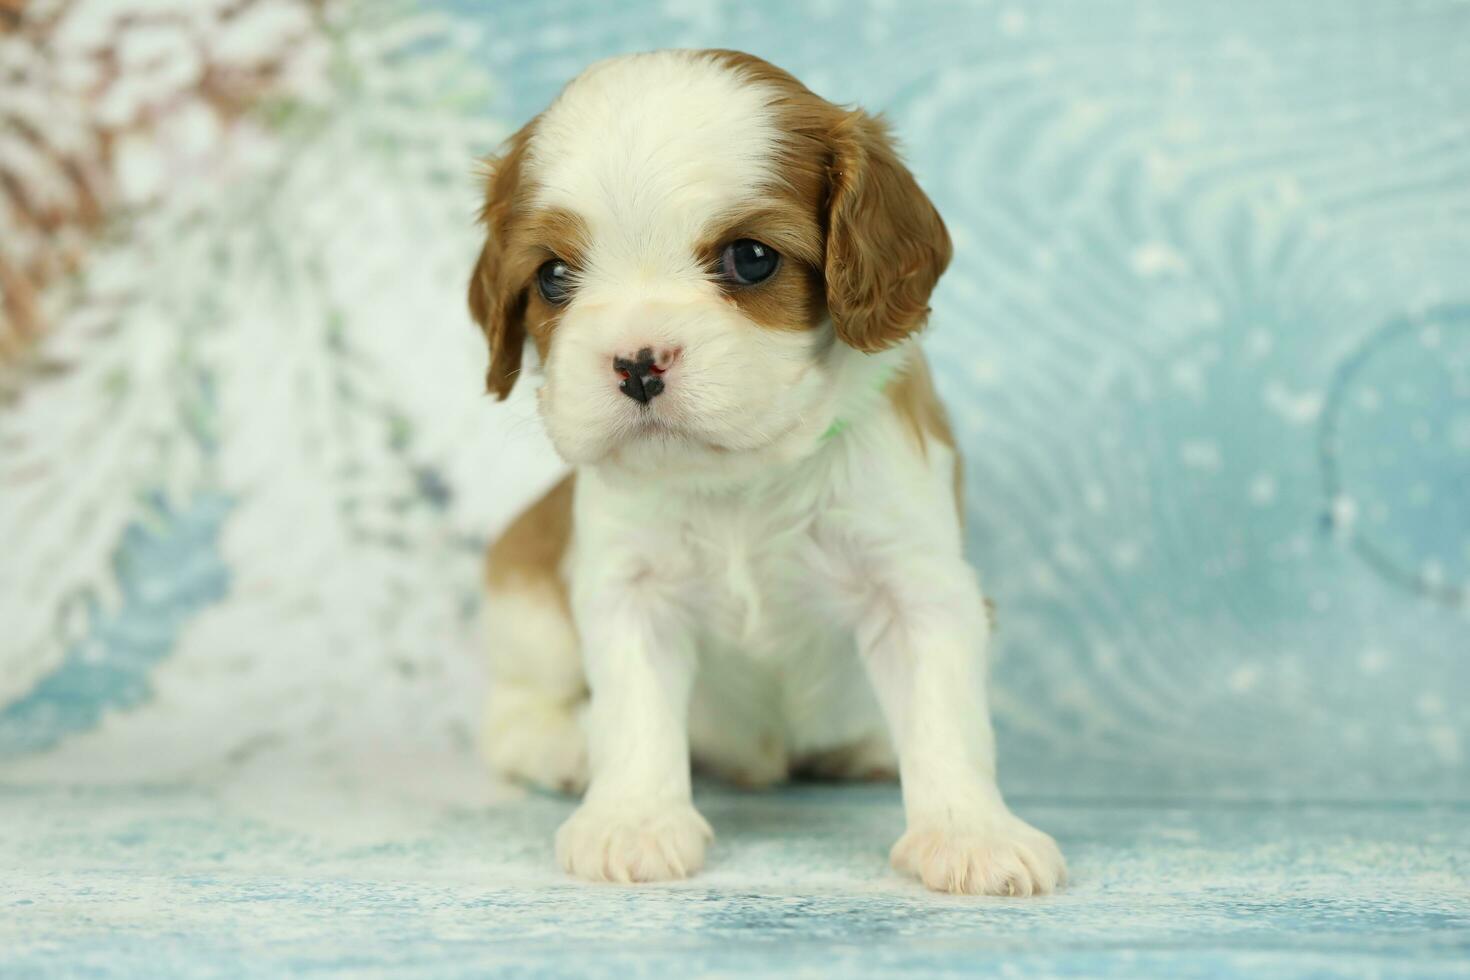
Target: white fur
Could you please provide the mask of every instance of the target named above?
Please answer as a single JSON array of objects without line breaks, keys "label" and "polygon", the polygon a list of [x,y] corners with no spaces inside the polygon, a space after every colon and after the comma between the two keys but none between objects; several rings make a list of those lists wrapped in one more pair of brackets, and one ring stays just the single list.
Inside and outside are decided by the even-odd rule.
[{"label": "white fur", "polygon": [[[908,827],[893,852],[894,864],[942,891],[1014,894],[1048,892],[1062,881],[1063,862],[1051,840],[1009,813],[996,786],[985,668],[987,620],[976,576],[963,559],[952,487],[954,456],[932,440],[925,452],[880,393],[881,382],[915,353],[905,345],[880,355],[862,355],[835,341],[831,329],[775,331],[749,323],[697,266],[693,248],[722,210],[760,194],[776,135],[765,92],[711,61],[681,52],[604,62],[572,84],[542,120],[529,152],[544,202],[573,210],[590,222],[593,254],[551,343],[540,400],[557,449],[577,466],[573,543],[566,564],[581,659],[592,695],[586,718],[591,779],[583,804],[557,835],[558,860],[581,877],[631,882],[681,877],[700,867],[709,830],[690,802],[691,751],[721,773],[755,784],[777,781],[802,759],[833,760],[847,776],[899,764]],[[544,602],[509,612],[514,596],[498,596],[505,621],[520,617],[497,659],[502,716],[491,720],[488,738],[500,767],[538,782],[566,782],[569,726],[568,633]],[[610,358],[645,346],[681,348],[665,392],[644,409],[618,392]],[[549,636],[552,666],[517,667],[519,658],[546,658]],[[848,424],[835,438],[822,437],[838,417]]]}]

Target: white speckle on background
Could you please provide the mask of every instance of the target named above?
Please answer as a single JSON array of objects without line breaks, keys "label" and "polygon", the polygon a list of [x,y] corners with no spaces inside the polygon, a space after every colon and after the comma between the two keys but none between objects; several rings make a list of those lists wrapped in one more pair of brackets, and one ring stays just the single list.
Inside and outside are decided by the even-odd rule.
[{"label": "white speckle on background", "polygon": [[1306,425],[1314,423],[1320,415],[1323,401],[1321,393],[1309,391],[1295,392],[1279,381],[1270,381],[1265,388],[1264,397],[1266,406],[1283,419],[1295,425]]},{"label": "white speckle on background", "polygon": [[142,202],[154,197],[163,188],[166,174],[161,154],[155,142],[146,136],[126,136],[117,140],[115,147],[115,172],[121,197],[128,202]]},{"label": "white speckle on background", "polygon": [[1254,477],[1249,486],[1248,495],[1251,502],[1258,506],[1265,506],[1273,502],[1277,495],[1277,482],[1274,475],[1263,473]]},{"label": "white speckle on background", "polygon": [[1254,664],[1242,664],[1231,671],[1227,678],[1227,683],[1231,691],[1238,694],[1247,693],[1254,689],[1260,681],[1262,674],[1260,667]]},{"label": "white speckle on background", "polygon": [[1369,648],[1360,655],[1358,662],[1360,670],[1364,675],[1371,676],[1381,673],[1389,665],[1390,658],[1386,652],[1377,648]]},{"label": "white speckle on background", "polygon": [[1153,278],[1166,274],[1176,274],[1185,272],[1188,268],[1185,260],[1173,247],[1166,243],[1155,241],[1141,244],[1134,249],[1131,256],[1132,265],[1136,273],[1142,278]]},{"label": "white speckle on background", "polygon": [[1169,374],[1171,383],[1178,389],[1198,400],[1203,400],[1207,392],[1204,367],[1198,360],[1182,359],[1171,365]]},{"label": "white speckle on background", "polygon": [[1181,444],[1178,457],[1187,468],[1207,471],[1218,471],[1223,464],[1223,457],[1218,444],[1207,440],[1194,440]]},{"label": "white speckle on background", "polygon": [[1052,554],[1058,565],[1072,572],[1084,571],[1090,566],[1086,554],[1078,547],[1074,541],[1063,539],[1055,542],[1052,549]]},{"label": "white speckle on background", "polygon": [[1457,765],[1461,762],[1462,754],[1459,736],[1455,728],[1449,724],[1441,723],[1433,726],[1426,731],[1426,740],[1439,758],[1442,763],[1449,765]]},{"label": "white speckle on background", "polygon": [[1425,585],[1436,589],[1442,587],[1446,580],[1446,572],[1442,563],[1436,560],[1431,559],[1422,563],[1420,570],[1420,576]]},{"label": "white speckle on background", "polygon": [[1278,204],[1284,208],[1290,209],[1298,207],[1302,201],[1301,185],[1294,176],[1283,174],[1276,179],[1274,188]]},{"label": "white speckle on background", "polygon": [[1456,451],[1461,453],[1470,452],[1470,413],[1462,413],[1454,417],[1449,424],[1449,443]]},{"label": "white speckle on background", "polygon": [[1275,343],[1273,334],[1269,330],[1262,328],[1255,328],[1249,332],[1246,338],[1245,349],[1247,357],[1252,360],[1261,360],[1270,354],[1274,348]]},{"label": "white speckle on background", "polygon": [[1415,702],[1417,710],[1422,714],[1428,716],[1436,716],[1443,713],[1445,705],[1439,694],[1433,691],[1424,691],[1418,697]]},{"label": "white speckle on background", "polygon": [[1160,191],[1169,192],[1177,189],[1182,177],[1182,172],[1177,160],[1173,156],[1156,149],[1148,151],[1144,157],[1150,182]]},{"label": "white speckle on background", "polygon": [[968,372],[971,379],[981,385],[991,385],[997,381],[999,372],[995,360],[988,358],[978,358],[970,362]]},{"label": "white speckle on background", "polygon": [[1002,33],[1008,37],[1015,37],[1024,33],[1027,27],[1027,17],[1023,11],[1015,8],[1009,8],[1002,13],[999,20],[999,26]]},{"label": "white speckle on background", "polygon": [[221,145],[223,134],[220,118],[201,101],[195,100],[180,107],[176,114],[165,122],[161,139],[173,146],[175,154],[186,159],[199,160],[206,158],[210,152]]},{"label": "white speckle on background", "polygon": [[1141,556],[1141,548],[1135,541],[1121,541],[1114,545],[1112,552],[1112,561],[1114,566],[1121,570],[1131,569],[1137,565]]}]

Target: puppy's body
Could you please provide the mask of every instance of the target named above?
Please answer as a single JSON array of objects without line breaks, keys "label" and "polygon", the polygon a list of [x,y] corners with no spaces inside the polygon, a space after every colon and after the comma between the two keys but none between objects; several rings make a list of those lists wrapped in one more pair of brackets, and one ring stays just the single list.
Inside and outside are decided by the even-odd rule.
[{"label": "puppy's body", "polygon": [[[951,549],[957,539],[957,502],[951,492],[957,468],[949,430],[918,348],[907,347],[884,360],[892,375],[874,397],[851,399],[857,421],[832,434],[814,456],[733,487],[678,487],[650,495],[643,487],[608,486],[593,473],[582,476],[574,523],[573,477],[567,477],[523,515],[490,552],[491,623],[512,623],[535,606],[531,636],[495,634],[496,677],[486,748],[501,769],[529,782],[578,790],[586,781],[585,738],[577,723],[587,700],[568,597],[571,577],[595,576],[608,558],[593,542],[602,534],[646,538],[647,581],[664,583],[692,619],[699,666],[691,695],[690,738],[695,762],[740,785],[765,786],[797,773],[832,778],[896,778],[897,767],[877,701],[857,654],[853,635],[880,577],[904,578],[903,551],[882,571],[868,566],[859,552],[866,542],[927,540]],[[540,730],[546,753],[527,753],[524,744]],[[541,620],[555,618],[566,627],[548,631]],[[543,668],[520,684],[527,663]],[[548,684],[546,670],[554,661],[556,681]],[[573,539],[572,526],[590,529]]]},{"label": "puppy's body", "polygon": [[829,105],[763,62],[726,52],[663,52],[595,65],[511,143],[492,174],[485,213],[490,232],[471,290],[471,305],[491,340],[490,388],[504,395],[518,372],[522,340],[532,340],[545,366],[540,405],[554,443],[577,470],[506,532],[489,558],[494,675],[485,747],[498,770],[535,783],[588,791],[582,806],[557,835],[559,860],[580,876],[628,881],[680,877],[700,866],[709,829],[690,802],[690,757],[740,784],[766,785],[799,770],[832,777],[870,777],[901,770],[909,830],[894,848],[894,863],[944,891],[1028,894],[1057,886],[1063,869],[1053,842],[1008,812],[997,790],[985,692],[986,613],[975,576],[961,556],[957,456],[914,335],[950,249],[942,224],[872,118]]}]

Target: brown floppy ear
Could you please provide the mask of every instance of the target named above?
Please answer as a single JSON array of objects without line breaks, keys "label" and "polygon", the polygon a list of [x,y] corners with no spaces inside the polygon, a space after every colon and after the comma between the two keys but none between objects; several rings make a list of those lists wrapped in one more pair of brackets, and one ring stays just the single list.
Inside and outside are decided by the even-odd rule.
[{"label": "brown floppy ear", "polygon": [[527,298],[524,285],[510,282],[504,262],[509,222],[519,189],[521,167],[530,130],[530,124],[511,137],[503,154],[485,161],[487,173],[485,199],[479,216],[487,235],[468,286],[468,304],[472,316],[485,334],[491,350],[486,389],[502,400],[508,396],[519,373],[526,336],[524,321]]},{"label": "brown floppy ear", "polygon": [[484,245],[469,284],[468,301],[471,315],[481,327],[489,343],[490,360],[486,378],[486,390],[503,401],[509,394],[519,373],[525,339],[524,318],[526,299],[523,290],[506,295],[508,286],[502,282],[500,274],[500,248],[493,240],[496,233],[490,232],[491,239]]},{"label": "brown floppy ear", "polygon": [[828,235],[825,268],[828,306],[838,339],[861,351],[874,352],[889,348],[924,325],[929,309],[927,300],[953,254],[950,239],[939,214],[899,157],[884,122],[859,110],[844,113],[831,136],[832,161],[829,172]]}]

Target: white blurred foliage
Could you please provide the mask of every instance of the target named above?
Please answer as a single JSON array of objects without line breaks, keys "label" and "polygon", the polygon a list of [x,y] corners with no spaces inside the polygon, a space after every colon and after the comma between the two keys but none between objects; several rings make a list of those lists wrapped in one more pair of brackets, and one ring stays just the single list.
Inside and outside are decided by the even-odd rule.
[{"label": "white blurred foliage", "polygon": [[250,127],[239,125],[238,114],[262,92],[279,86],[298,93],[320,88],[325,47],[317,21],[322,6],[315,0],[30,0],[0,32],[0,358],[23,347],[22,341],[40,331],[53,303],[44,288],[74,267],[107,214],[120,208],[149,206],[184,185],[229,168],[235,163],[234,144]]},{"label": "white blurred foliage", "polygon": [[174,652],[150,673],[151,700],[6,771],[17,779],[119,781],[222,777],[238,788],[262,779],[295,787],[397,785],[413,797],[476,800],[486,787],[471,748],[481,682],[475,625],[481,542],[554,468],[522,389],[509,405],[496,406],[483,394],[484,344],[465,314],[464,287],[476,248],[474,159],[503,133],[484,119],[486,84],[470,66],[468,39],[435,16],[359,7],[331,39],[330,89],[321,100],[297,105],[249,146],[250,170],[174,196],[94,268],[89,299],[59,331],[47,352],[71,369],[31,388],[0,420],[5,501],[0,528],[8,553],[0,571],[0,616],[8,635],[0,659],[0,702],[23,691],[61,656],[69,637],[54,622],[68,595],[111,589],[107,557],[148,491],[181,501],[200,491],[234,500],[220,543],[230,576],[229,596],[191,621]]}]

